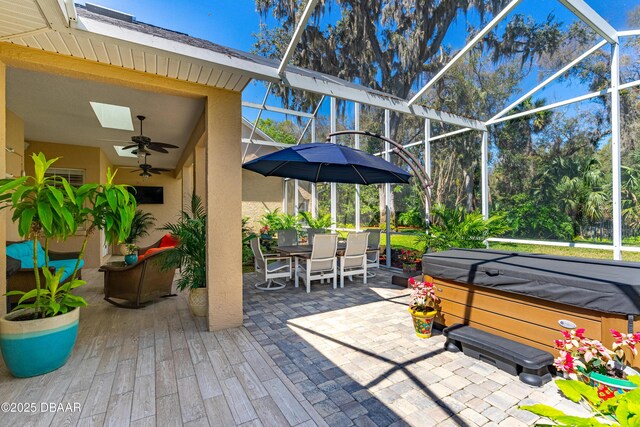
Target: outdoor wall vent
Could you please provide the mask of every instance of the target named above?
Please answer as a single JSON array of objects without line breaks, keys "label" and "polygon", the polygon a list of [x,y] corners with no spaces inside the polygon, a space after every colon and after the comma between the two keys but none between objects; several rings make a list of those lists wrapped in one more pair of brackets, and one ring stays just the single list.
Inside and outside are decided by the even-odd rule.
[{"label": "outdoor wall vent", "polygon": [[136,22],[136,18],[132,15],[119,11],[102,6],[91,3],[86,3],[85,6],[88,11],[105,16],[123,21],[132,23]]}]

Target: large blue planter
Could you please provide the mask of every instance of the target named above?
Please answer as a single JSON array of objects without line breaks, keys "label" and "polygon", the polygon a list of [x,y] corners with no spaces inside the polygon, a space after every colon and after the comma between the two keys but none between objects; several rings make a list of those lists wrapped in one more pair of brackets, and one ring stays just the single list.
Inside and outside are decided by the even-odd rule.
[{"label": "large blue planter", "polygon": [[68,359],[73,349],[77,336],[79,317],[79,307],[68,313],[50,318],[22,321],[11,320],[31,310],[20,310],[0,317],[0,349],[7,368],[16,377],[30,377],[44,374],[62,367]]}]

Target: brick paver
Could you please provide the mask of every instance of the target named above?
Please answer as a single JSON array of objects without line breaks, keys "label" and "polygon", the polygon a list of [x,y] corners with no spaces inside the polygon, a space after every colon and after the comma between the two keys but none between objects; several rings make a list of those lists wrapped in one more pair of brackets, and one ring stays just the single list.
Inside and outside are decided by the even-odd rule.
[{"label": "brick paver", "polygon": [[253,288],[258,278],[253,274],[245,274],[244,296],[245,326],[330,426],[397,426],[404,425],[427,426],[505,426],[534,425],[538,416],[517,409],[519,402],[557,404],[577,415],[587,415],[584,409],[563,399],[553,383],[537,388],[525,385],[515,377],[498,370],[494,366],[468,357],[461,353],[446,352],[443,347],[444,337],[436,333],[431,339],[421,340],[415,336],[407,309],[408,290],[391,285],[390,274],[382,270],[367,286],[357,279],[353,282],[347,281],[343,290],[313,282],[311,293],[307,294],[302,286],[297,289],[291,284],[279,291],[263,292]]}]

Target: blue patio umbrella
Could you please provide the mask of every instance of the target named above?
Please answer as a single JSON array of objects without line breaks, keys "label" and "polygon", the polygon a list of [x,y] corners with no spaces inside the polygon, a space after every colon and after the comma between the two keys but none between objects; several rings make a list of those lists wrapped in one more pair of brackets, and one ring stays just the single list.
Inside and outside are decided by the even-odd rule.
[{"label": "blue patio umbrella", "polygon": [[259,173],[265,176],[275,176],[296,179],[313,182],[328,182],[362,184],[397,183],[408,183],[411,175],[397,166],[381,158],[359,150],[331,143],[312,143],[293,146],[255,159],[243,164],[242,168]]}]

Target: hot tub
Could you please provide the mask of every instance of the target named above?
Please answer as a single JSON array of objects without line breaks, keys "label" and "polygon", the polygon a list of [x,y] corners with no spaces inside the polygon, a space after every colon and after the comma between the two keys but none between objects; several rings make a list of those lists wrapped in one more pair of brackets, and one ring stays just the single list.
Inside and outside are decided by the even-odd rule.
[{"label": "hot tub", "polygon": [[589,337],[600,340],[609,347],[612,341],[609,329],[613,328],[625,333],[631,328],[636,331],[640,329],[640,304],[640,263],[597,260],[492,250],[464,249],[453,249],[444,252],[425,254],[423,258],[423,274],[432,278],[436,284],[436,293],[441,299],[441,312],[436,321],[446,326],[456,323],[464,323],[489,332],[548,351],[553,350],[553,340],[560,337],[559,330],[566,329],[557,322],[561,320],[572,322],[579,327],[585,328]]}]

